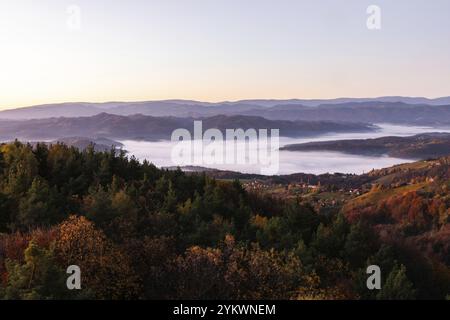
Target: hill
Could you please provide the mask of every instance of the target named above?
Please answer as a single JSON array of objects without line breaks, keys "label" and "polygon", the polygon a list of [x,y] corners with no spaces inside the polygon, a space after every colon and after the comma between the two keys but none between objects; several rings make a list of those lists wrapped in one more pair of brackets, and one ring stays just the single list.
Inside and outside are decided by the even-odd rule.
[{"label": "hill", "polygon": [[450,105],[444,105],[434,106],[422,104],[407,104],[400,102],[389,102],[371,101],[369,102],[356,102],[337,104],[323,104],[313,108],[295,104],[285,105],[280,105],[264,110],[252,110],[241,113],[245,115],[252,115],[258,113],[259,115],[269,119],[314,121],[321,120],[375,123],[387,123],[409,125],[424,125],[437,126],[450,124]]},{"label": "hill", "polygon": [[[419,162],[371,172],[364,176],[339,176],[343,180],[367,179],[355,190],[336,187],[326,182],[311,186],[309,181],[267,185],[255,183],[213,179],[202,173],[185,174],[179,170],[160,170],[146,161],[141,163],[120,153],[76,149],[60,144],[24,144],[16,141],[0,147],[0,299],[11,299],[318,299],[445,299],[450,289],[449,173],[450,158]],[[66,290],[67,265],[78,265],[83,271],[83,290]],[[381,290],[366,290],[366,269],[369,264],[379,265],[383,273]],[[394,278],[399,279],[394,287],[390,284]],[[294,195],[282,198],[278,196],[287,193]]]},{"label": "hill", "polygon": [[314,142],[299,144],[293,144],[283,147],[282,150],[295,151],[335,151],[353,154],[369,156],[382,156],[387,155],[393,157],[408,159],[422,159],[435,158],[450,155],[450,133],[427,133],[408,137],[384,137],[373,139],[341,140]]},{"label": "hill", "polygon": [[[17,138],[25,140],[52,140],[65,137],[78,136],[91,138],[104,137],[118,140],[122,139],[137,140],[170,140],[172,132],[176,129],[184,128],[193,133],[194,118],[159,117],[140,115],[124,116],[101,113],[91,117],[64,118],[66,117],[15,121],[4,121],[0,126],[0,140],[7,141]],[[258,129],[280,129],[280,135],[292,137],[318,135],[330,132],[362,132],[376,130],[377,127],[371,125],[358,123],[341,123],[325,121],[312,122],[298,121],[284,121],[268,120],[261,117],[251,116],[216,116],[197,119],[203,121],[203,131],[212,128],[217,128],[224,132],[227,129],[247,129],[251,128]]]},{"label": "hill", "polygon": [[381,97],[375,98],[302,99],[274,100],[265,100],[259,99],[230,102],[226,101],[214,103],[188,100],[168,100],[158,101],[124,102],[89,103],[88,102],[72,103],[48,104],[0,111],[0,119],[18,120],[41,119],[53,117],[83,117],[92,116],[105,112],[112,114],[128,116],[138,114],[160,117],[172,116],[177,117],[209,117],[217,115],[239,115],[260,116],[274,120],[343,121],[376,123],[377,122],[385,122],[403,124],[446,125],[450,123],[450,97],[445,97],[434,99],[407,97]]}]

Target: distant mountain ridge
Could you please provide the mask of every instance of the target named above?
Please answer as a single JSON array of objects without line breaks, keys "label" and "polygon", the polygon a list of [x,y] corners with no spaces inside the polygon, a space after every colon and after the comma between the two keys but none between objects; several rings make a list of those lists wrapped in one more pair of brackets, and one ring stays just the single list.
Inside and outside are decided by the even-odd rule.
[{"label": "distant mountain ridge", "polygon": [[[86,117],[58,117],[42,119],[7,121],[0,122],[0,140],[7,141],[15,139],[52,140],[68,137],[106,138],[118,140],[145,140],[149,141],[162,140],[170,140],[172,133],[175,129],[184,128],[192,132],[195,118],[161,117],[156,117],[139,114],[128,116],[109,114],[104,112],[94,116]],[[375,130],[379,127],[368,124],[358,123],[340,123],[328,121],[298,121],[270,120],[255,116],[229,116],[219,115],[217,116],[201,118],[204,130],[211,128],[217,128],[224,133],[226,129],[279,129],[280,136],[294,137],[318,135],[333,132],[366,132]]]},{"label": "distant mountain ridge", "polygon": [[[41,119],[53,117],[85,117],[94,116],[104,112],[111,114],[128,116],[135,114],[140,114],[157,117],[171,116],[176,117],[207,117],[219,115],[238,115],[261,116],[271,120],[319,120],[365,122],[373,122],[372,119],[383,122],[425,124],[435,124],[450,123],[450,97],[431,99],[419,97],[396,97],[365,98],[311,99],[293,99],[279,100],[261,99],[219,102],[215,103],[190,100],[167,100],[155,101],[88,103],[89,102],[48,104],[0,111],[0,119],[20,120]],[[409,108],[406,120],[404,116],[405,108]]]},{"label": "distant mountain ridge", "polygon": [[[265,118],[283,120],[283,119],[313,121],[322,120],[356,122],[379,123],[387,123],[407,125],[445,126],[450,124],[450,105],[441,105],[435,106],[419,104],[408,104],[401,102],[384,102],[372,101],[370,102],[355,102],[340,104],[325,104],[315,107],[306,107],[302,105],[281,105],[263,110],[258,111],[259,115]],[[253,114],[252,112],[242,112],[243,116]]]}]

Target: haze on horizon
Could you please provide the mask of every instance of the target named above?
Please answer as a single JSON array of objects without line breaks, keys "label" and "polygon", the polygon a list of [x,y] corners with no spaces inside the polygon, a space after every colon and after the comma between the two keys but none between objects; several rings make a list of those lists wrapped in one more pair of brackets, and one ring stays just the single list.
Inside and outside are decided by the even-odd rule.
[{"label": "haze on horizon", "polygon": [[[319,1],[289,0],[274,1],[262,0],[175,1],[159,0],[133,0],[119,3],[103,0],[96,1],[80,0],[5,0],[0,3],[0,109],[19,107],[47,103],[78,101],[96,102],[111,101],[134,101],[172,99],[189,99],[214,102],[246,99],[329,98],[343,97],[422,96],[431,98],[450,95],[450,2],[445,0],[428,1],[424,0],[350,0],[343,2],[328,0]],[[381,9],[381,30],[369,30],[366,25],[368,5],[377,4]],[[73,28],[67,23],[74,13],[67,12],[72,4],[80,9],[80,29]]]}]

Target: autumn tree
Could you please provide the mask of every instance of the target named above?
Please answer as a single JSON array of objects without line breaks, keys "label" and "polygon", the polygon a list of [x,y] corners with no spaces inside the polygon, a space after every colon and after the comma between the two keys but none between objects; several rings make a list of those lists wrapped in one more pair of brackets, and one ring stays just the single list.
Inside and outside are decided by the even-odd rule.
[{"label": "autumn tree", "polygon": [[102,231],[95,229],[94,224],[83,217],[71,216],[68,220],[62,223],[58,228],[58,236],[56,242],[56,253],[58,257],[64,265],[77,265],[81,268],[82,278],[82,285],[94,291],[96,296],[101,299],[115,299],[136,297],[139,291],[138,279],[134,272],[127,255],[108,240]]}]

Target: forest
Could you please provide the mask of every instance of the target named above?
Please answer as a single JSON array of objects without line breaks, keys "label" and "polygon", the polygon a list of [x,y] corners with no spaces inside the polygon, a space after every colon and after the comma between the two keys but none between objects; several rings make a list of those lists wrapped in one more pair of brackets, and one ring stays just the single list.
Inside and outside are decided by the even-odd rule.
[{"label": "forest", "polygon": [[[15,142],[0,145],[0,299],[299,299],[447,299],[450,293],[449,226],[450,201],[448,195],[449,181],[447,176],[420,179],[409,170],[413,184],[395,181],[387,185],[375,185],[361,197],[322,212],[315,204],[300,197],[285,199],[246,190],[240,181],[215,179],[204,173],[187,174],[179,170],[160,170],[147,161],[141,162],[113,149],[107,152],[95,151],[93,146],[80,150],[60,143],[31,145]],[[382,269],[382,290],[368,290],[366,268],[374,263]],[[75,264],[81,268],[82,290],[68,290],[66,268]],[[443,237],[440,241],[430,236],[437,234]],[[422,189],[412,189],[411,185],[420,185]]]}]

